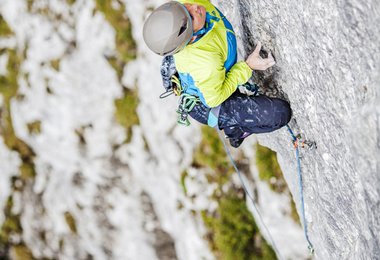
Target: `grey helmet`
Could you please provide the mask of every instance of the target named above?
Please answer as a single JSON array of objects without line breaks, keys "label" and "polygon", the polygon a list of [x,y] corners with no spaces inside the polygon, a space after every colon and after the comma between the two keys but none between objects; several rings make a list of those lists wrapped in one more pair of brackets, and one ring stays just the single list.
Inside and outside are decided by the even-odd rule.
[{"label": "grey helmet", "polygon": [[152,12],[146,21],[143,28],[143,38],[148,47],[154,52],[163,56],[172,55],[183,49],[190,41],[193,35],[193,29],[191,17],[185,6],[180,3],[175,1],[171,1],[162,5]]}]

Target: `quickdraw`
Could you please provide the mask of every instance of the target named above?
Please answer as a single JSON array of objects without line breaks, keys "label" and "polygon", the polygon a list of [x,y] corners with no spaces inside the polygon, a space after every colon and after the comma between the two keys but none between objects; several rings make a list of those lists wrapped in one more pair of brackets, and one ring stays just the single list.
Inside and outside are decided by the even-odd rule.
[{"label": "quickdraw", "polygon": [[300,135],[295,136],[292,130],[289,126],[290,125],[286,125],[287,128],[292,138],[292,139],[296,154],[297,166],[297,172],[299,180],[299,191],[301,203],[301,207],[302,219],[304,231],[305,238],[308,244],[308,248],[311,256],[314,252],[314,248],[312,244],[308,235],[308,229],[305,212],[305,206],[303,192],[303,184],[301,170],[301,162],[300,158],[299,147],[306,147],[312,149],[316,149],[317,147],[315,142],[303,140],[302,139]]},{"label": "quickdraw", "polygon": [[178,115],[177,123],[181,125],[188,126],[190,125],[190,122],[188,118],[189,113],[190,113],[195,106],[201,102],[199,98],[199,97],[194,96],[186,93],[184,93],[184,89],[181,84],[179,79],[174,74],[171,79],[172,82],[174,86],[173,91],[176,96],[179,96],[179,103],[178,108],[176,111]]},{"label": "quickdraw", "polygon": [[295,149],[299,147],[302,148],[306,148],[311,150],[316,149],[317,149],[317,145],[316,142],[312,141],[310,141],[303,139],[301,135],[299,133],[296,137],[295,135],[295,140],[293,137],[293,145]]},{"label": "quickdraw", "polygon": [[183,93],[180,96],[178,109],[176,111],[178,114],[178,121],[177,119],[178,124],[188,126],[190,125],[190,121],[188,119],[189,112],[191,112],[195,105],[199,104],[200,100],[199,98],[189,94]]}]

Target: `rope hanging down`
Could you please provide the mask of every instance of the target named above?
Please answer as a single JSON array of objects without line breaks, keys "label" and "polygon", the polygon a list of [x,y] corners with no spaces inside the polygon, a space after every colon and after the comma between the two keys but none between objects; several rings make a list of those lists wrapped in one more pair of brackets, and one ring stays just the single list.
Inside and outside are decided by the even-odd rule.
[{"label": "rope hanging down", "polygon": [[280,260],[286,258],[283,258],[279,251],[277,246],[273,239],[273,238],[268,228],[265,224],[263,220],[262,216],[252,196],[249,192],[243,180],[242,175],[237,166],[232,156],[228,147],[227,146],[223,136],[218,128],[216,128],[220,139],[221,139],[226,152],[230,160],[230,161],[238,175],[243,188],[246,194],[250,199],[255,210],[259,218],[259,220],[264,228],[267,234],[271,244],[273,248]]},{"label": "rope hanging down", "polygon": [[303,184],[301,171],[301,167],[299,151],[299,146],[304,147],[304,143],[305,144],[312,148],[315,147],[315,143],[305,142],[300,142],[300,138],[295,136],[289,125],[286,125],[288,130],[292,137],[294,146],[295,147],[297,163],[297,171],[299,179],[299,188],[301,203],[302,220],[303,224],[304,234],[308,244],[308,248],[311,254],[315,253],[314,252],[314,248],[308,236],[307,221],[306,223],[305,210],[303,192]]},{"label": "rope hanging down", "polygon": [[[316,147],[315,143],[306,141],[301,141],[300,137],[296,137],[290,127],[286,125],[288,130],[292,137],[294,146],[296,151],[297,165],[298,171],[297,169],[299,180],[299,187],[301,202],[302,219],[304,230],[304,234],[307,241],[310,254],[314,254],[314,248],[308,236],[307,224],[305,214],[304,200],[303,193],[303,186],[301,170],[301,166],[299,152],[299,146],[304,147],[306,145],[310,148],[314,148]],[[272,236],[264,222],[261,214],[251,194],[249,193],[241,174],[231,154],[219,129],[215,127],[222,142],[230,161],[238,175],[243,188],[246,194],[250,199],[259,219],[259,220],[267,233],[271,244],[279,259],[284,259],[280,253],[276,244],[274,241]]]}]

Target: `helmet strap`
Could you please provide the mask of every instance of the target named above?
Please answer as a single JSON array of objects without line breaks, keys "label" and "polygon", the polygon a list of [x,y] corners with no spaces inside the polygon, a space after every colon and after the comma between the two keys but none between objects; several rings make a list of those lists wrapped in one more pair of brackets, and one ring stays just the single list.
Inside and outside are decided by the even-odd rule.
[{"label": "helmet strap", "polygon": [[206,28],[201,28],[203,29],[199,30],[198,31],[193,33],[193,36],[197,36],[205,34],[206,30]]},{"label": "helmet strap", "polygon": [[198,36],[203,35],[208,32],[207,28],[210,27],[212,22],[214,21],[218,22],[220,19],[218,17],[210,15],[207,11],[206,14],[206,18],[204,27],[196,32],[193,33],[193,36],[199,37]]}]

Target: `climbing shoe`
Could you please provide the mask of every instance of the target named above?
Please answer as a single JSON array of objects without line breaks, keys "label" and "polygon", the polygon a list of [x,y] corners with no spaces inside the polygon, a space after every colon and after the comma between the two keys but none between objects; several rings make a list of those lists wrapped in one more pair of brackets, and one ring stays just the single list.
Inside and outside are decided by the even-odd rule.
[{"label": "climbing shoe", "polygon": [[244,140],[244,138],[229,138],[229,142],[232,147],[237,148],[241,145]]}]

